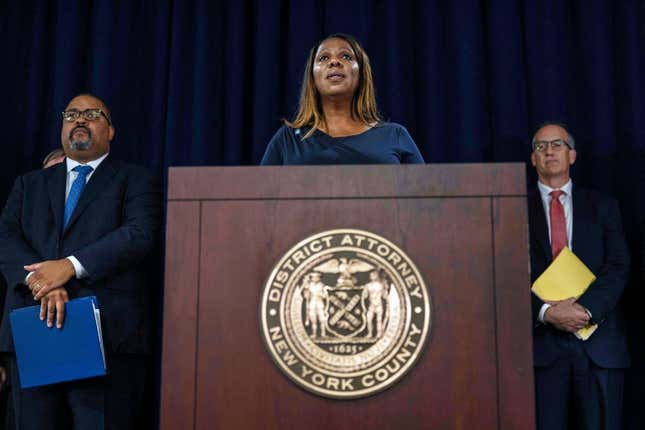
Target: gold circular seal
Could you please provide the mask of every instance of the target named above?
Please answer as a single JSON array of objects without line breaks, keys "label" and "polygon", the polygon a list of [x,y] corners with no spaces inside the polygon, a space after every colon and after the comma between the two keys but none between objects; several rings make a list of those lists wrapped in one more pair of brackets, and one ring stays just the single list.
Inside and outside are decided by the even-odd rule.
[{"label": "gold circular seal", "polygon": [[414,264],[402,250],[389,241],[371,232],[353,229],[340,229],[321,232],[309,237],[292,247],[275,266],[264,287],[260,313],[262,335],[272,359],[289,378],[306,390],[322,396],[344,399],[368,396],[385,389],[395,383],[413,366],[420,355],[430,330],[430,298],[422,277]]}]

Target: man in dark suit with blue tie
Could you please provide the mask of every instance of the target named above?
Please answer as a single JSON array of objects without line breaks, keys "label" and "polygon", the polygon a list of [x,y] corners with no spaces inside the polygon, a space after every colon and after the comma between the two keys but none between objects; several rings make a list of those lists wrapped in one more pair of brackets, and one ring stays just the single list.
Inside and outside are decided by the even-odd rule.
[{"label": "man in dark suit with blue tie", "polygon": [[[545,270],[564,246],[568,246],[597,277],[581,297],[555,302],[545,302],[532,294],[534,363],[536,391],[537,429],[620,429],[624,370],[630,363],[626,342],[624,322],[619,309],[619,301],[628,277],[629,267],[629,256],[621,225],[621,217],[617,203],[613,198],[573,185],[569,175],[571,166],[576,160],[575,141],[562,124],[550,123],[539,128],[533,137],[531,161],[537,172],[538,180],[537,188],[529,192],[529,212],[531,275],[532,283]],[[597,330],[585,341],[578,339],[574,332],[590,324],[598,324]]]},{"label": "man in dark suit with blue tie", "polygon": [[[60,328],[64,323],[64,305],[69,299],[96,294],[99,303],[108,368],[108,376],[15,391],[16,422],[19,429],[54,429],[63,411],[70,410],[75,429],[134,429],[136,415],[142,400],[145,375],[145,355],[148,351],[148,324],[146,292],[147,275],[144,262],[157,242],[162,210],[162,194],[159,181],[143,168],[114,160],[108,153],[115,131],[108,108],[102,100],[92,94],[82,94],[71,99],[63,114],[61,138],[67,160],[51,168],[32,172],[18,178],[4,208],[0,221],[0,267],[7,280],[8,290],[3,321],[0,331],[0,349],[12,350],[11,335],[7,317],[10,310],[40,303],[42,323]],[[47,357],[42,357],[43,366],[47,366]]]}]

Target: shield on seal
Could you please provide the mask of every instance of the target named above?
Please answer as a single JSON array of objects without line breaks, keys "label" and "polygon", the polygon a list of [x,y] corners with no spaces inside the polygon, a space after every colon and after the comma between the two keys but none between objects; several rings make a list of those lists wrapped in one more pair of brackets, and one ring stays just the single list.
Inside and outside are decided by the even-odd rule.
[{"label": "shield on seal", "polygon": [[337,336],[344,338],[350,338],[355,336],[366,328],[366,314],[365,299],[363,296],[363,288],[359,287],[338,287],[330,289],[328,298],[326,311],[328,315],[327,327],[330,332]]}]

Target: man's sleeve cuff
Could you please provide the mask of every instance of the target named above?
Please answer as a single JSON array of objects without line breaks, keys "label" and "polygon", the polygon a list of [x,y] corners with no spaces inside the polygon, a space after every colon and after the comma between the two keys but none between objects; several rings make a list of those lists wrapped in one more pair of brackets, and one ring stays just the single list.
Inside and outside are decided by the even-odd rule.
[{"label": "man's sleeve cuff", "polygon": [[540,322],[543,324],[545,324],[544,319],[544,315],[547,309],[548,309],[552,306],[550,304],[546,303],[541,306],[538,317],[539,322]]},{"label": "man's sleeve cuff", "polygon": [[70,256],[66,258],[73,264],[75,271],[76,277],[77,279],[81,279],[88,276],[87,272],[83,266],[77,258],[73,256]]},{"label": "man's sleeve cuff", "polygon": [[24,284],[28,286],[29,285],[28,280],[29,279],[31,275],[33,275],[34,272],[29,272],[26,276],[24,280]]}]

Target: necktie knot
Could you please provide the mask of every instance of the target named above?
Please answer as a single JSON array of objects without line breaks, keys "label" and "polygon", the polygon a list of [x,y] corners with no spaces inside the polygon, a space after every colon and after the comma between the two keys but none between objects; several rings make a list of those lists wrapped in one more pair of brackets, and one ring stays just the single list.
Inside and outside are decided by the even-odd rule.
[{"label": "necktie knot", "polygon": [[566,194],[564,191],[560,190],[554,190],[550,192],[552,199],[559,199],[559,197]]},{"label": "necktie knot", "polygon": [[76,172],[77,172],[79,176],[81,176],[85,177],[94,169],[90,166],[86,165],[79,165],[71,169]]}]

